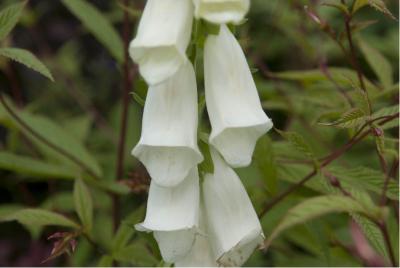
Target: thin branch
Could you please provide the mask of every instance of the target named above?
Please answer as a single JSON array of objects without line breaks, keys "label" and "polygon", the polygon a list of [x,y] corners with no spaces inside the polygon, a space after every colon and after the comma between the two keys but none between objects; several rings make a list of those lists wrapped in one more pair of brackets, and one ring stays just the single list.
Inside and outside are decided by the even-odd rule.
[{"label": "thin branch", "polygon": [[[295,184],[291,186],[286,190],[277,196],[271,201],[263,207],[262,211],[258,214],[260,218],[264,216],[269,210],[286,197],[291,193],[299,188],[309,180],[317,174],[317,170],[315,169],[307,175],[301,180]],[[372,132],[371,128],[361,133],[359,132],[348,142],[338,150],[323,158],[325,160],[321,164],[321,168],[326,166],[338,158],[346,152],[356,144],[362,140]],[[388,122],[398,117],[399,113],[389,116],[385,117],[382,121],[377,124],[379,125],[383,125]]]},{"label": "thin branch", "polygon": [[17,114],[7,103],[4,98],[4,97],[1,93],[0,96],[0,101],[1,103],[12,118],[21,125],[23,129],[24,129],[28,132],[33,136],[44,144],[61,154],[76,164],[80,167],[87,173],[96,179],[100,179],[99,178],[93,171],[77,158],[66,151],[62,148],[55,144],[49,141],[44,137],[38,133],[33,129],[20,117]]},{"label": "thin branch", "polygon": [[[122,108],[121,120],[120,127],[120,131],[116,164],[116,180],[120,180],[122,178],[123,174],[124,157],[126,140],[126,135],[128,116],[129,92],[130,92],[132,84],[130,73],[130,62],[128,48],[129,50],[129,44],[131,31],[129,13],[126,8],[124,11],[123,31],[124,53],[123,76]],[[114,231],[118,227],[120,219],[119,199],[117,195],[113,195],[113,221]],[[124,5],[129,8],[129,0],[124,0]]]}]

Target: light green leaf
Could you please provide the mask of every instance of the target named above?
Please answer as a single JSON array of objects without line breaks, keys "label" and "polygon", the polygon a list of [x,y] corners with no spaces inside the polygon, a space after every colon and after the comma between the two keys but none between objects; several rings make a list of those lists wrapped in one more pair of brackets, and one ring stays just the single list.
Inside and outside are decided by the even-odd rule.
[{"label": "light green leaf", "polygon": [[112,242],[112,248],[113,252],[117,251],[121,249],[126,246],[129,241],[132,237],[136,230],[135,231],[134,225],[139,222],[143,218],[145,210],[145,206],[141,206],[141,207],[134,209],[136,210],[129,215],[121,222],[120,226],[117,231]]},{"label": "light green leaf", "polygon": [[70,227],[75,228],[79,228],[79,225],[62,215],[57,213],[41,209],[34,209],[28,208],[26,209],[21,209],[14,213],[8,215],[4,217],[0,218],[0,221],[11,221],[15,220],[19,222],[24,225],[33,226],[38,226],[38,227],[50,225]]},{"label": "light green leaf", "polygon": [[358,214],[351,214],[352,218],[357,222],[368,239],[372,245],[377,251],[381,255],[387,258],[388,256],[385,245],[384,240],[382,233],[375,223],[363,216]]},{"label": "light green leaf", "polygon": [[78,117],[72,118],[67,121],[63,123],[63,127],[73,136],[75,136],[75,138],[81,142],[85,141],[89,134],[92,122],[91,118],[87,115],[83,115]]},{"label": "light green leaf", "polygon": [[18,22],[23,9],[27,1],[23,1],[12,5],[7,6],[7,7],[0,11],[0,40],[4,39],[10,32],[15,26]]},{"label": "light green leaf", "polygon": [[87,231],[90,231],[92,227],[93,223],[93,207],[92,198],[89,190],[85,184],[82,180],[83,179],[79,179],[75,180],[73,196],[74,198],[74,202],[76,211],[82,223],[82,224]]},{"label": "light green leaf", "polygon": [[103,255],[100,259],[97,265],[99,267],[112,267],[113,265],[113,258],[111,256],[107,255]]},{"label": "light green leaf", "polygon": [[46,199],[40,206],[42,208],[48,210],[52,210],[66,212],[72,212],[75,210],[74,206],[74,202],[72,193],[69,191],[65,191],[63,192],[58,192],[53,194]]},{"label": "light green leaf", "polygon": [[276,129],[279,134],[284,138],[298,151],[307,157],[312,160],[317,161],[314,153],[311,147],[310,146],[304,139],[301,135],[295,132],[289,132],[291,131],[286,132],[282,131]]},{"label": "light green leaf", "polygon": [[257,143],[254,153],[254,160],[257,165],[263,176],[263,180],[265,184],[268,191],[272,194],[276,194],[277,190],[277,167],[275,161],[272,143],[271,139],[266,135],[262,136]]},{"label": "light green leaf", "polygon": [[379,79],[385,89],[390,88],[393,83],[393,70],[389,61],[376,49],[372,47],[366,42],[360,40],[359,45],[369,65],[375,73]]},{"label": "light green leaf", "polygon": [[125,247],[119,250],[112,255],[118,261],[126,262],[132,265],[139,266],[155,266],[159,262],[151,253],[146,246],[146,241],[135,240],[136,241]]},{"label": "light green leaf", "polygon": [[355,0],[354,4],[353,5],[352,12],[353,14],[359,10],[361,8],[367,5],[368,4],[368,0]]},{"label": "light green leaf", "polygon": [[18,155],[7,152],[0,152],[0,168],[2,169],[9,170],[14,172],[42,178],[59,178],[74,179],[76,174],[74,171],[67,167],[49,163],[29,157],[23,156]]},{"label": "light green leaf", "polygon": [[3,218],[7,217],[9,215],[14,213],[19,210],[24,208],[22,205],[18,204],[3,204],[1,205],[0,206],[0,221]]},{"label": "light green leaf", "polygon": [[368,0],[368,4],[372,7],[381,12],[387,16],[395,20],[397,20],[387,7],[384,1],[382,0]]},{"label": "light green leaf", "polygon": [[[372,119],[375,119],[386,116],[391,116],[397,114],[399,111],[399,106],[398,104],[396,105],[385,107],[379,110],[372,114]],[[381,125],[382,130],[391,128],[396,127],[399,125],[399,120],[395,118],[389,122],[385,123],[382,127]]]},{"label": "light green leaf", "polygon": [[54,80],[50,72],[46,66],[34,55],[30,52],[24,49],[16,48],[0,48],[0,55],[20,63],[33,70],[37,72],[38,72],[52,81],[54,81]]},{"label": "light green leaf", "polygon": [[120,37],[112,25],[98,9],[88,1],[82,0],[63,0],[62,2],[82,23],[97,39],[101,43],[109,50],[112,55],[120,64],[123,60],[123,53],[124,49],[122,41]]},{"label": "light green leaf", "polygon": [[367,208],[352,198],[340,195],[325,195],[307,199],[289,210],[276,227],[266,242],[266,246],[269,246],[272,241],[283,231],[295,225],[303,223],[310,220],[324,215],[329,213],[340,212],[359,213],[373,218],[377,218],[377,211],[374,209]]},{"label": "light green leaf", "polygon": [[329,123],[318,123],[321,125],[332,126],[336,126],[342,128],[353,128],[358,126],[365,122],[365,114],[362,109],[357,108],[353,108],[341,115],[339,119],[333,122]]}]

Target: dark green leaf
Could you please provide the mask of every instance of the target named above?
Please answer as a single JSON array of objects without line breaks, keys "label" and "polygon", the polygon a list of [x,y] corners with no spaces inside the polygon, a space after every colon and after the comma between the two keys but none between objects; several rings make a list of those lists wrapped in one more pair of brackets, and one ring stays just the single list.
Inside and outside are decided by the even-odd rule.
[{"label": "dark green leaf", "polygon": [[136,240],[135,242],[119,250],[113,254],[113,256],[116,260],[129,263],[129,264],[137,266],[154,266],[159,262],[152,254],[145,245],[146,243],[147,242],[143,241]]},{"label": "dark green leaf", "polygon": [[111,256],[107,255],[103,255],[100,259],[97,265],[99,267],[112,267],[113,265],[113,258]]},{"label": "dark green leaf", "polygon": [[0,48],[0,55],[20,63],[33,70],[37,72],[38,72],[52,81],[54,81],[54,80],[50,72],[46,66],[34,55],[30,52],[24,49],[14,48]]},{"label": "dark green leaf", "polygon": [[4,39],[10,32],[15,26],[18,22],[23,9],[27,1],[23,1],[18,3],[7,6],[7,7],[0,11],[0,40]]},{"label": "dark green leaf", "polygon": [[366,118],[364,113],[361,109],[357,108],[354,108],[347,111],[341,115],[339,119],[333,122],[329,123],[320,123],[318,124],[329,126],[336,126],[342,128],[352,128],[357,127],[363,123],[365,122]]},{"label": "dark green leaf", "polygon": [[271,139],[266,135],[262,136],[257,143],[254,154],[254,158],[257,165],[263,176],[263,180],[265,183],[267,189],[271,194],[275,194],[277,191],[277,166],[275,162],[274,154]]},{"label": "dark green leaf", "polygon": [[93,224],[93,207],[92,198],[89,190],[85,184],[82,180],[83,179],[77,179],[75,180],[74,189],[74,202],[76,211],[78,214],[83,226],[87,229],[86,230],[90,232],[91,229]]},{"label": "dark green leaf", "polygon": [[372,7],[381,12],[387,16],[395,20],[397,20],[387,7],[384,1],[382,0],[368,0],[368,4]]},{"label": "dark green leaf", "polygon": [[123,52],[124,50],[122,41],[120,37],[116,31],[111,24],[97,8],[88,1],[80,0],[62,0],[63,3],[83,24],[98,40],[103,45],[107,48],[115,59],[119,62],[123,62]]}]

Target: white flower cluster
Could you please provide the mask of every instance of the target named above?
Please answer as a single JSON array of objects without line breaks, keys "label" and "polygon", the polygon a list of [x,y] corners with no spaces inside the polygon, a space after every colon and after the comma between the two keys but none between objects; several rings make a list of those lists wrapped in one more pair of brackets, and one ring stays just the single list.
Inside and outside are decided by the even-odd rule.
[{"label": "white flower cluster", "polygon": [[[225,24],[241,22],[248,11],[250,0],[148,0],[138,28],[137,35],[130,45],[130,54],[134,61],[138,63],[140,72],[149,86],[144,110],[141,139],[132,152],[146,167],[152,179],[150,187],[145,221],[135,226],[140,231],[153,232],[164,260],[177,266],[241,266],[264,239],[261,226],[250,200],[238,176],[231,167],[243,167],[250,164],[256,141],[272,127],[272,122],[263,111],[253,79],[244,54],[238,42]],[[210,152],[214,166],[214,174],[205,174],[204,179],[200,185],[197,165],[204,160],[197,144],[198,111],[196,79],[194,69],[185,53],[191,38],[193,17],[220,25],[219,35],[208,35],[204,47],[204,69],[206,104],[212,130],[209,140]]]}]

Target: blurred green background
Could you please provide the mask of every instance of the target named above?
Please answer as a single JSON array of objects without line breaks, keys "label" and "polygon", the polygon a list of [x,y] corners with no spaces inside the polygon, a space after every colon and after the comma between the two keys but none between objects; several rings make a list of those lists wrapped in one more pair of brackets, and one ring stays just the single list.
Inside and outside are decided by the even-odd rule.
[{"label": "blurred green background", "polygon": [[[65,254],[41,264],[50,254],[54,241],[46,240],[49,235],[70,229],[58,226],[39,227],[27,220],[24,224],[4,220],[0,224],[0,266],[84,266],[109,265],[147,266],[164,265],[151,234],[137,233],[132,226],[143,219],[149,177],[143,166],[129,154],[140,137],[142,102],[146,94],[147,86],[131,64],[133,96],[129,95],[129,109],[123,173],[119,183],[115,182],[116,161],[122,103],[123,67],[87,25],[83,24],[60,0],[30,0],[25,6],[19,22],[9,36],[0,42],[0,47],[16,47],[29,50],[47,66],[54,78],[54,83],[28,68],[5,57],[0,57],[0,87],[10,106],[39,132],[61,146],[83,157],[82,161],[99,173],[100,182],[86,177],[78,166],[51,150],[26,132],[0,106],[0,220],[25,207],[44,208],[77,220],[73,195],[74,180],[79,173],[88,186],[93,200],[94,214],[91,243],[82,234],[74,238],[78,243],[74,253]],[[313,170],[312,159],[325,156],[347,143],[364,121],[354,122],[346,126],[327,126],[319,123],[337,122],[345,112],[360,105],[358,80],[348,56],[343,54],[340,48],[308,14],[314,14],[330,25],[347,50],[343,11],[338,6],[342,1],[296,0],[252,0],[248,20],[234,30],[245,52],[254,76],[263,106],[276,128],[297,133],[306,143],[314,158],[297,143],[283,138],[273,129],[258,142],[252,165],[237,170],[258,213],[275,197]],[[255,252],[245,266],[362,266],[381,261],[390,262],[382,234],[370,220],[355,213],[324,214],[287,229],[276,238],[268,249]],[[398,158],[398,119],[381,128],[385,136],[377,140],[370,135],[302,186],[265,213],[261,220],[267,239],[290,208],[311,197],[336,192],[327,173],[338,179],[346,190],[378,205],[385,178],[376,150],[376,142],[384,143],[382,153],[387,163],[390,180],[385,211],[387,225],[394,250],[398,261]],[[399,34],[398,22],[373,7],[365,6],[354,14],[352,30],[357,60],[364,75],[371,100],[373,117],[390,115],[398,112]],[[132,39],[145,1],[133,0],[127,8],[121,1],[86,0],[99,11],[122,37],[124,11],[128,11]],[[119,197],[122,223],[117,235],[113,235],[112,198],[111,192]],[[361,227],[366,241],[356,239],[350,223],[353,218]],[[364,242],[376,253],[371,260],[356,251]],[[384,58],[386,79],[382,81],[379,72],[382,62],[373,57],[377,53]],[[384,1],[391,12],[397,16],[399,7],[398,1]],[[199,93],[204,92],[201,67],[198,73]],[[20,2],[2,0],[0,8]],[[209,124],[204,114],[202,129],[209,130]],[[344,3],[350,8],[354,1],[348,0]],[[40,166],[37,162],[55,166]]]}]

